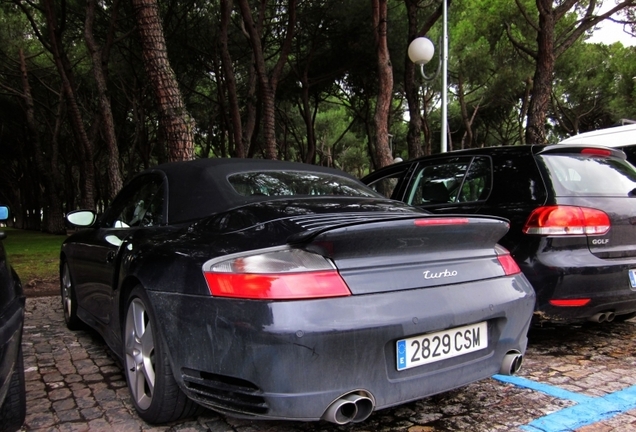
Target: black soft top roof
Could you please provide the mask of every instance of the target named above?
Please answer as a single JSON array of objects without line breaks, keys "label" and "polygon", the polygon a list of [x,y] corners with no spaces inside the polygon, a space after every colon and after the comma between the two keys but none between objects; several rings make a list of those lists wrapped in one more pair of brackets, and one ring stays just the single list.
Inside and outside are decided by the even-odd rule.
[{"label": "black soft top roof", "polygon": [[168,223],[178,223],[197,219],[252,202],[271,200],[271,197],[263,196],[246,197],[236,192],[227,179],[230,175],[243,172],[288,171],[301,171],[319,173],[325,173],[359,181],[354,177],[340,170],[302,163],[283,161],[256,159],[224,158],[213,158],[162,164],[142,172],[138,176],[150,174],[160,175],[167,180],[168,189],[166,195],[168,206]]}]

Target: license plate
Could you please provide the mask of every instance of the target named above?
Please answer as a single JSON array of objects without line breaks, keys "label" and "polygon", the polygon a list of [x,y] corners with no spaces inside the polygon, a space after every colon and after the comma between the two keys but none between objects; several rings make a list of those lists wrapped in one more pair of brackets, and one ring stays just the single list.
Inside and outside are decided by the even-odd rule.
[{"label": "license plate", "polygon": [[629,276],[631,287],[632,289],[636,289],[636,269],[630,269],[629,272]]},{"label": "license plate", "polygon": [[397,370],[403,370],[443,360],[487,348],[488,344],[488,333],[486,321],[476,324],[464,326],[442,331],[417,336],[405,339],[398,340],[396,344],[397,352]]}]

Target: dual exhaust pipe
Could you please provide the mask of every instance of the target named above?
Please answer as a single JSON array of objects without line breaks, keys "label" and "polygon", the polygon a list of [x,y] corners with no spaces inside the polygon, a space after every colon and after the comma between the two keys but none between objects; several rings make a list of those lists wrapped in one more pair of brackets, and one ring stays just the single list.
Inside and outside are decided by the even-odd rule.
[{"label": "dual exhaust pipe", "polygon": [[361,391],[357,391],[346,394],[335,401],[327,408],[322,418],[327,421],[340,425],[362,422],[368,418],[374,410],[375,404],[373,397],[365,392]]},{"label": "dual exhaust pipe", "polygon": [[513,375],[519,371],[521,367],[523,359],[523,355],[519,351],[515,350],[510,350],[504,357],[500,369],[499,373],[502,375]]},{"label": "dual exhaust pipe", "polygon": [[608,322],[612,322],[613,321],[615,317],[615,313],[611,311],[607,311],[605,312],[601,312],[594,315],[587,320],[598,323]]},{"label": "dual exhaust pipe", "polygon": [[[354,391],[339,398],[330,405],[322,416],[322,419],[340,425],[344,425],[350,423],[357,423],[366,420],[371,414],[376,406],[372,395],[364,391]],[[521,367],[523,359],[523,355],[517,350],[511,350],[504,356],[499,373],[503,375],[512,375],[519,371]]]}]

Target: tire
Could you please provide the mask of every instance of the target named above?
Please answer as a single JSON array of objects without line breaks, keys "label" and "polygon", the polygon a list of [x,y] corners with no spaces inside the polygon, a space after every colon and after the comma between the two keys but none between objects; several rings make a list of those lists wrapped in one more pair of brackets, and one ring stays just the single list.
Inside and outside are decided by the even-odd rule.
[{"label": "tire", "polygon": [[18,351],[18,355],[8,391],[2,406],[0,406],[0,432],[13,432],[19,430],[24,423],[26,412],[26,396],[25,383],[22,348],[20,347]]},{"label": "tire", "polygon": [[73,284],[68,263],[64,262],[62,267],[60,279],[61,291],[61,298],[64,315],[64,319],[68,329],[73,330],[79,330],[83,328],[83,324],[77,315],[77,307],[78,307],[76,294],[74,284]]},{"label": "tire", "polygon": [[170,422],[189,417],[199,412],[200,407],[183,393],[176,382],[172,373],[166,348],[160,335],[155,316],[146,293],[142,286],[137,286],[128,297],[123,332],[123,354],[127,380],[133,403],[140,417],[148,423],[155,424]]}]

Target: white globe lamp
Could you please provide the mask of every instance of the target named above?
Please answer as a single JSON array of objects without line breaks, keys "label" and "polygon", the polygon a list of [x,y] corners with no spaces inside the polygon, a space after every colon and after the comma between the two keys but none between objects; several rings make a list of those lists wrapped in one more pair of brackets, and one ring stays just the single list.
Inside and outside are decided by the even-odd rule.
[{"label": "white globe lamp", "polygon": [[408,50],[408,56],[412,62],[418,65],[423,65],[429,62],[433,58],[435,50],[433,43],[428,38],[422,37],[418,37],[413,40],[409,45]]}]

